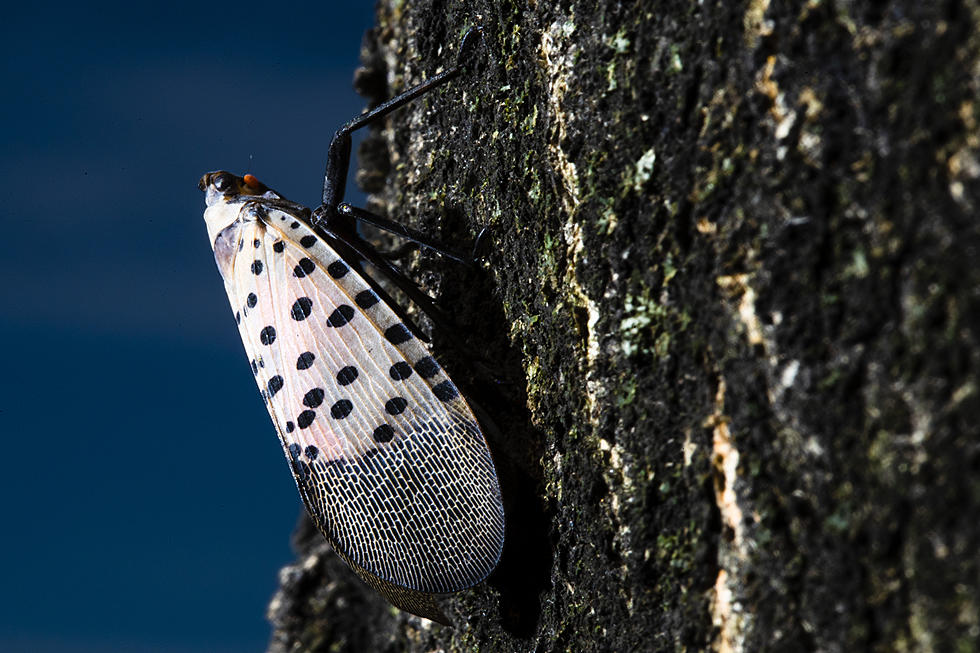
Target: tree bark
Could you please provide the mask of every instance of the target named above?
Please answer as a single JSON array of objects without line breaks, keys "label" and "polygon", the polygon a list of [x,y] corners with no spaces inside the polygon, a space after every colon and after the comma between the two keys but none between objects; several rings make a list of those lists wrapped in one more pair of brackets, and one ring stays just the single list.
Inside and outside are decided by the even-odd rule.
[{"label": "tree bark", "polygon": [[376,29],[366,41],[359,88],[376,103],[450,64],[466,27],[484,26],[484,51],[472,74],[402,110],[363,145],[360,177],[375,210],[465,248],[486,227],[485,265],[470,271],[426,254],[415,257],[413,275],[453,315],[462,349],[436,329],[434,348],[461,387],[492,416],[500,431],[489,435],[505,495],[508,533],[503,561],[489,581],[450,600],[453,629],[397,612],[357,581],[314,532],[298,537],[299,554],[269,611],[275,628],[270,650],[501,651],[975,651],[980,645],[980,346],[980,229],[976,214],[980,193],[980,3],[975,1],[821,2],[526,3],[444,2],[418,5],[382,0]]}]

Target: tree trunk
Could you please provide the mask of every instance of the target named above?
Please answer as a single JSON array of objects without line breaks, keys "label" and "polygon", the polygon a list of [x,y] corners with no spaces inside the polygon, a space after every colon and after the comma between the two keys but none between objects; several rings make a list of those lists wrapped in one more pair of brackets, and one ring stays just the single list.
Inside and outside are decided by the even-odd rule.
[{"label": "tree trunk", "polygon": [[485,226],[484,266],[471,271],[422,253],[409,268],[457,324],[454,333],[435,331],[435,350],[469,397],[484,407],[500,430],[488,434],[505,493],[508,531],[504,559],[489,581],[450,600],[454,630],[391,609],[332,555],[317,533],[306,532],[270,610],[275,629],[271,650],[694,651],[972,651],[980,641],[980,328],[980,161],[980,4],[974,0],[871,2],[832,0],[802,2],[544,3],[442,2],[422,5],[382,0],[376,30],[366,41],[359,88],[376,103],[449,65],[467,26],[484,26],[484,49],[473,73],[399,112],[362,147],[360,179],[377,211],[465,249]]}]

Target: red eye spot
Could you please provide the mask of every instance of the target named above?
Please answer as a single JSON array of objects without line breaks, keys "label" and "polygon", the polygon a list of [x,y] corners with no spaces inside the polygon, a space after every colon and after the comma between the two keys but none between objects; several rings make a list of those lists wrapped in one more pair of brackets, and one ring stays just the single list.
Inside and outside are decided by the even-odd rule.
[{"label": "red eye spot", "polygon": [[247,186],[251,187],[255,187],[259,185],[257,178],[251,174],[246,174],[243,176],[243,180]]}]

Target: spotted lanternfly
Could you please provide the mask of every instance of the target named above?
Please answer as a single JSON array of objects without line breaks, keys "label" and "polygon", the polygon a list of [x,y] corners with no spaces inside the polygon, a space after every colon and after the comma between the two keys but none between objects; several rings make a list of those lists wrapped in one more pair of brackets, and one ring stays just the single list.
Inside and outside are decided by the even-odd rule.
[{"label": "spotted lanternfly", "polygon": [[[461,73],[479,38],[478,29],[466,34],[455,66],[341,127],[329,147],[322,205],[314,211],[287,200],[249,174],[240,177],[224,171],[205,174],[198,185],[207,193],[204,221],[256,382],[274,423],[301,496],[312,519],[337,552],[360,577],[400,609],[446,623],[434,596],[459,591],[482,581],[497,565],[504,540],[504,515],[495,468],[479,424],[465,399],[377,284],[360,269],[364,259],[391,273],[391,265],[356,234],[355,221],[366,221],[418,242],[416,233],[341,202],[349,163],[351,133]],[[393,274],[396,284],[406,280]]]}]

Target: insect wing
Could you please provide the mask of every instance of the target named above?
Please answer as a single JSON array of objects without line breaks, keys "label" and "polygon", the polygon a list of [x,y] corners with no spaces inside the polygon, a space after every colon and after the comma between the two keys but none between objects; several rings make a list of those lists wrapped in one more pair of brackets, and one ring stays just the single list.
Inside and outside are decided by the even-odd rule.
[{"label": "insect wing", "polygon": [[284,209],[249,201],[241,210],[250,214],[236,224],[240,240],[225,284],[256,379],[277,429],[300,492],[317,525],[347,561],[388,583],[426,593],[456,592],[480,581],[495,567],[503,545],[503,509],[492,459],[474,415],[445,373],[396,315],[372,290],[367,282],[297,216]]}]

